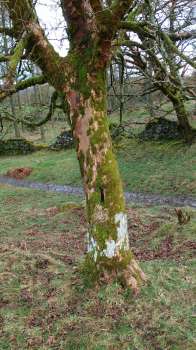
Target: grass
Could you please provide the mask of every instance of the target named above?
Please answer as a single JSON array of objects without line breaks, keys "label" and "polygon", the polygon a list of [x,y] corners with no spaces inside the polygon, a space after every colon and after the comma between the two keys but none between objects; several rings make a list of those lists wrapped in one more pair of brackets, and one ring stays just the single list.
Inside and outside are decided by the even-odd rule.
[{"label": "grass", "polygon": [[143,287],[139,296],[135,297],[116,282],[111,285],[97,286],[93,289],[88,289],[83,283],[77,270],[78,265],[83,257],[85,246],[86,223],[83,202],[74,197],[57,194],[21,189],[16,189],[9,186],[0,186],[0,349],[5,350],[23,349],[48,350],[52,349],[83,350],[193,350],[195,345],[194,340],[195,319],[193,282],[194,282],[193,236],[196,230],[196,212],[188,208],[183,209],[189,212],[191,219],[187,225],[178,225],[174,209],[167,207],[155,207],[131,206],[127,207],[129,222],[130,238],[132,249],[148,277],[148,283]]},{"label": "grass", "polygon": [[[129,191],[139,191],[174,195],[179,194],[193,195],[196,194],[196,164],[195,160],[196,148],[195,144],[189,147],[179,142],[169,142],[165,143],[149,142],[140,142],[136,140],[130,139],[119,143],[116,147],[116,153],[125,189]],[[42,151],[26,156],[1,157],[0,162],[0,173],[4,174],[11,168],[29,166],[33,168],[33,171],[29,178],[31,180],[45,182],[53,182],[59,184],[81,185],[81,180],[78,162],[76,156],[75,150],[66,150],[68,151],[54,152]]]},{"label": "grass", "polygon": [[[84,283],[78,271],[78,267],[85,253],[85,236],[87,229],[83,201],[73,196],[68,196],[24,189],[16,189],[9,186],[0,185],[0,349],[5,350],[25,349],[46,350],[59,349],[74,350],[195,350],[194,333],[195,328],[194,283],[195,261],[193,257],[194,242],[193,237],[196,231],[196,211],[189,208],[185,208],[192,219],[185,225],[179,225],[173,208],[165,207],[155,207],[131,206],[127,207],[130,238],[132,249],[148,277],[148,283],[143,287],[139,296],[133,297],[130,291],[123,289],[116,281],[111,285],[101,285],[89,290]],[[195,159],[196,145],[188,147],[179,142],[156,143],[129,140],[119,142],[115,147],[125,190],[167,194],[196,195],[196,166]],[[0,157],[0,173],[4,174],[12,168],[28,166],[34,168],[29,180],[62,184],[81,185],[81,177],[74,149],[62,152],[52,152],[42,151],[26,156]],[[147,115],[145,110],[139,109],[125,116],[125,121],[134,120],[146,121]],[[62,128],[62,123],[57,123],[56,129],[46,127],[47,142],[51,143]],[[29,133],[28,138],[37,143],[41,141],[39,133]],[[118,116],[113,116],[111,121],[118,121]]]},{"label": "grass", "polygon": [[130,140],[118,153],[117,157],[125,188],[131,191],[141,191],[154,193],[171,194],[196,194],[196,164],[195,159],[196,149],[196,145],[192,145],[191,147],[186,146],[179,142],[155,143],[157,142],[139,142],[135,140]]}]

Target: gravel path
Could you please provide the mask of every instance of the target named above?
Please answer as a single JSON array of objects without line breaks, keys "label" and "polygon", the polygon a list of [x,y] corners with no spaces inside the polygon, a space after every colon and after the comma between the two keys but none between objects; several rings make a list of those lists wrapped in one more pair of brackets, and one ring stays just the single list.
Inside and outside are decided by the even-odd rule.
[{"label": "gravel path", "polygon": [[[179,206],[179,207],[188,206],[196,208],[196,198],[187,196],[165,196],[157,194],[151,194],[135,192],[125,192],[125,195],[127,202],[150,204],[162,205]],[[41,190],[45,191],[56,192],[75,195],[80,196],[84,196],[83,188],[78,187],[63,185],[58,185],[50,183],[45,183],[33,182],[26,180],[18,180],[5,176],[0,176],[0,184],[6,184],[18,187],[28,188]]]}]

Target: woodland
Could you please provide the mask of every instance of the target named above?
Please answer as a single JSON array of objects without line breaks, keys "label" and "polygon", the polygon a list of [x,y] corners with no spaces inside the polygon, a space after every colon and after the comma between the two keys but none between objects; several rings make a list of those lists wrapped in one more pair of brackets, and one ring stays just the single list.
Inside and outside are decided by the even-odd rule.
[{"label": "woodland", "polygon": [[0,0],[0,349],[15,349],[164,350],[193,350],[195,346],[194,330],[195,326],[194,289],[196,214],[196,62],[195,58],[196,38],[196,7],[193,0]]}]

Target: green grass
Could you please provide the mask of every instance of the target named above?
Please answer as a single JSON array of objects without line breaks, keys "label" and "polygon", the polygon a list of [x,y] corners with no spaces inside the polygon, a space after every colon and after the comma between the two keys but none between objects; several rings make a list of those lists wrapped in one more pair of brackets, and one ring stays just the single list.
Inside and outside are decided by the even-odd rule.
[{"label": "green grass", "polygon": [[182,209],[189,212],[191,219],[187,225],[179,225],[173,208],[133,206],[128,207],[129,226],[131,246],[148,278],[148,283],[143,287],[139,296],[133,297],[129,290],[124,289],[116,282],[106,286],[97,286],[93,289],[86,289],[76,268],[83,257],[85,246],[85,236],[87,228],[84,210],[84,203],[73,197],[23,189],[16,189],[9,186],[0,186],[0,350],[28,349],[43,350],[57,349],[68,350],[119,350],[193,350],[195,345],[194,340],[195,320],[194,297],[194,281],[193,238],[196,228],[196,211],[189,208]]},{"label": "green grass", "polygon": [[18,167],[33,167],[33,172],[28,179],[36,181],[51,182],[55,182],[58,184],[80,184],[81,180],[78,163],[76,157],[76,153],[73,149],[68,151],[54,152],[42,151],[26,156],[3,157],[0,159],[1,169],[1,174],[6,173],[8,169]]},{"label": "green grass", "polygon": [[[196,160],[195,156],[196,152],[196,144],[189,147],[179,142],[169,142],[165,143],[149,142],[139,142],[135,140],[126,140],[117,145],[116,149],[116,153],[125,189],[131,191],[140,191],[175,195],[176,194],[182,194],[191,195],[196,194]],[[28,166],[32,167],[33,171],[29,178],[30,180],[46,182],[53,182],[59,184],[66,184],[81,185],[81,180],[78,162],[76,156],[75,150],[66,150],[68,151],[54,152],[41,151],[28,156],[0,157],[0,173],[5,174],[9,169]]]},{"label": "green grass", "polygon": [[196,151],[196,145],[192,145],[191,147],[186,146],[179,142],[158,143],[154,142],[138,142],[134,140],[130,140],[118,153],[118,161],[125,188],[128,190],[167,194],[196,194],[196,157],[195,159]]}]

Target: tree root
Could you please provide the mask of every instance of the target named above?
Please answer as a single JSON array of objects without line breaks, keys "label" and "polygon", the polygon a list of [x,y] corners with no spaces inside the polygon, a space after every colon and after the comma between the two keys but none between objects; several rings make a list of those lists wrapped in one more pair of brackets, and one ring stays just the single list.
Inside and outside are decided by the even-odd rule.
[{"label": "tree root", "polygon": [[135,259],[133,258],[130,262],[126,269],[127,270],[124,270],[122,275],[123,281],[126,287],[131,288],[134,294],[134,295],[138,295],[140,290],[140,287],[142,283],[147,281],[147,277],[146,276],[139,266]]}]

